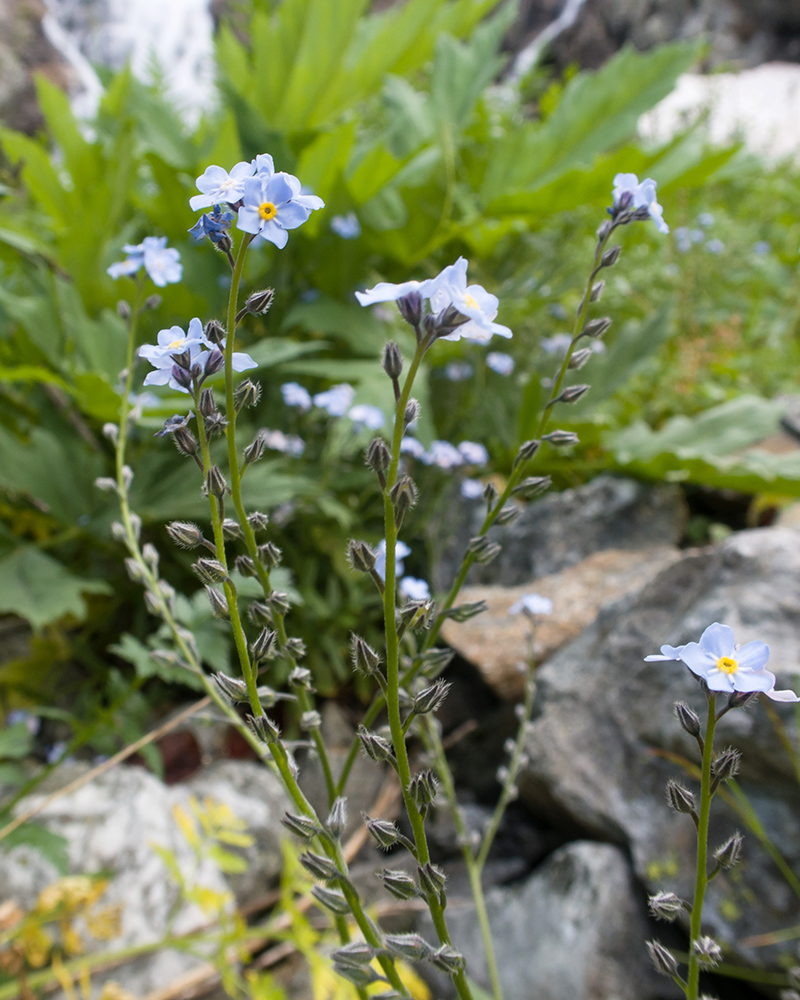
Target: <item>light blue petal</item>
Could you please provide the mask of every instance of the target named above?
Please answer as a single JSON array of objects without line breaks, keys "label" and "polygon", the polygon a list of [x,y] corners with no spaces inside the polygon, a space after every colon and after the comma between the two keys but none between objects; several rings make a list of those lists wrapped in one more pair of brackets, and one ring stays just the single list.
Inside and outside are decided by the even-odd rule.
[{"label": "light blue petal", "polygon": [[288,201],[278,207],[276,220],[284,229],[294,229],[306,222],[309,216],[309,211],[301,205],[293,201]]},{"label": "light blue petal", "polygon": [[260,232],[262,238],[271,242],[278,248],[283,249],[288,241],[288,233],[273,220],[268,220],[263,226]]},{"label": "light blue petal", "polygon": [[729,675],[732,679],[734,688],[739,691],[746,692],[752,692],[756,691],[767,692],[773,689],[775,684],[775,675],[768,671],[764,670],[750,672],[748,671],[737,670],[734,674]]},{"label": "light blue petal", "polygon": [[799,702],[800,698],[793,690],[773,690],[765,692],[771,700],[779,702]]},{"label": "light blue petal", "polygon": [[768,661],[770,654],[769,646],[760,641],[756,640],[744,644],[740,649],[735,652],[735,657],[741,669],[748,671],[755,671],[762,670]]},{"label": "light blue petal", "polygon": [[705,678],[709,671],[715,669],[718,657],[708,653],[697,642],[690,642],[684,646],[681,652],[681,659],[689,668],[692,672],[701,677]]},{"label": "light blue petal", "polygon": [[165,385],[171,380],[171,365],[169,369],[158,369],[148,374],[144,380],[143,385]]},{"label": "light blue petal", "polygon": [[735,649],[734,631],[728,626],[718,623],[714,623],[705,629],[700,639],[700,645],[704,651],[712,655],[715,660],[721,657],[732,657]]},{"label": "light blue petal", "polygon": [[259,233],[262,221],[257,210],[246,205],[239,208],[238,212],[237,225],[238,229],[251,234],[255,234]]},{"label": "light blue petal", "polygon": [[731,692],[737,689],[729,674],[713,669],[704,678],[705,682],[710,690],[720,692]]},{"label": "light blue petal", "polygon": [[189,200],[190,207],[193,212],[203,208],[210,207],[214,204],[214,200],[210,195],[200,194],[191,197]]},{"label": "light blue petal", "polygon": [[264,200],[269,201],[277,205],[286,202],[290,201],[294,193],[285,173],[279,172],[266,180],[263,186]]},{"label": "light blue petal", "polygon": [[231,366],[234,372],[239,372],[258,367],[257,363],[248,354],[240,352],[233,352],[231,358]]}]

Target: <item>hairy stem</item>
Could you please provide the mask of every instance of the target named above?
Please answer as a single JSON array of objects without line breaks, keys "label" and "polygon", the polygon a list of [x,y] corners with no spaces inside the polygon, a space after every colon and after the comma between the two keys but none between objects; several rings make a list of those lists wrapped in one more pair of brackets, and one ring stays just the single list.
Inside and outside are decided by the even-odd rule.
[{"label": "hairy stem", "polygon": [[704,745],[701,772],[701,795],[698,815],[697,834],[697,842],[696,883],[691,915],[687,985],[686,995],[688,1000],[698,1000],[700,966],[694,945],[701,935],[702,921],[702,914],[705,892],[709,881],[707,867],[709,817],[712,794],[711,789],[711,774],[713,755],[713,741],[716,722],[716,695],[708,694],[708,719],[704,736]]}]

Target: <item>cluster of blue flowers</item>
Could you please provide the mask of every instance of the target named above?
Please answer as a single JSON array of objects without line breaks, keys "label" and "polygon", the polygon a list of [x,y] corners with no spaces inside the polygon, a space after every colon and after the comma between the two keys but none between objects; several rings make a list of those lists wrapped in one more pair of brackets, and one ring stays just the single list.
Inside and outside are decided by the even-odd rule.
[{"label": "cluster of blue flowers", "polygon": [[[149,373],[144,380],[144,385],[167,385],[181,392],[188,393],[192,378],[198,379],[219,371],[224,361],[225,339],[215,345],[207,338],[201,320],[196,317],[191,320],[187,331],[176,325],[158,332],[156,345],[145,345],[139,348],[139,355],[149,361],[155,370]],[[234,371],[239,372],[257,367],[256,363],[247,353],[233,352],[231,362]]]},{"label": "cluster of blue flowers", "polygon": [[123,261],[114,263],[108,267],[107,272],[115,280],[123,276],[134,276],[143,266],[150,279],[159,287],[163,287],[170,283],[176,283],[181,280],[183,268],[180,262],[180,255],[177,249],[167,247],[167,237],[146,237],[140,245],[127,244],[122,247],[128,257]]},{"label": "cluster of blue flowers", "polygon": [[649,216],[655,224],[658,231],[663,234],[669,233],[669,227],[663,218],[663,207],[657,202],[656,191],[657,182],[648,178],[639,183],[637,175],[628,173],[619,173],[614,178],[612,195],[615,208],[621,208],[640,212],[645,217]]}]

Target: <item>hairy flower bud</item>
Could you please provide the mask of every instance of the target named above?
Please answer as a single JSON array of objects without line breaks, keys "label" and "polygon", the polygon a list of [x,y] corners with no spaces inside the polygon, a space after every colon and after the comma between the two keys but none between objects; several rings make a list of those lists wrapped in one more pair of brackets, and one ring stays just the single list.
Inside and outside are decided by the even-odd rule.
[{"label": "hairy flower bud", "polygon": [[451,687],[451,683],[440,679],[430,686],[419,692],[414,699],[413,706],[414,712],[419,715],[435,712],[439,709],[446,698]]},{"label": "hairy flower bud", "polygon": [[226,568],[219,560],[208,557],[200,557],[195,564],[193,564],[192,569],[201,581],[206,584],[216,584],[227,580],[228,576]]},{"label": "hairy flower bud", "polygon": [[212,613],[215,617],[225,620],[229,619],[230,615],[225,597],[220,591],[213,587],[206,585],[205,590],[211,607]]},{"label": "hairy flower bud", "polygon": [[340,841],[347,824],[347,810],[345,797],[340,796],[335,799],[326,822],[326,827],[331,836]]},{"label": "hairy flower bud", "polygon": [[443,871],[437,866],[428,862],[423,865],[418,867],[418,871],[420,886],[423,892],[429,895],[438,895],[442,893],[445,887],[446,881],[446,877]]},{"label": "hairy flower bud", "polygon": [[421,407],[419,402],[416,398],[411,398],[406,405],[404,413],[404,428],[406,428],[416,420],[418,419]]},{"label": "hairy flower bud", "polygon": [[711,772],[713,780],[712,788],[717,787],[720,783],[731,779],[735,777],[739,770],[741,759],[741,753],[736,748],[728,747],[719,754],[712,763]]},{"label": "hairy flower bud", "polygon": [[417,885],[413,877],[403,870],[384,869],[381,873],[376,873],[383,883],[387,891],[396,898],[402,900],[408,900],[413,898],[418,895],[418,890]]},{"label": "hairy flower bud", "polygon": [[300,728],[304,731],[309,732],[320,728],[322,724],[322,718],[320,713],[315,710],[309,710],[302,713],[300,719]]},{"label": "hairy flower bud", "polygon": [[227,483],[223,474],[218,466],[214,465],[209,468],[206,478],[206,490],[207,494],[218,497],[223,497],[227,489]]},{"label": "hairy flower bud", "polygon": [[434,648],[429,650],[422,654],[422,674],[427,677],[431,678],[437,675],[447,667],[455,656],[455,651],[451,649]]},{"label": "hairy flower bud", "polygon": [[297,637],[291,637],[286,640],[284,648],[285,653],[289,656],[295,659],[302,659],[306,654],[306,646],[303,640]]},{"label": "hairy flower bud", "polygon": [[669,779],[666,788],[666,796],[668,804],[675,812],[686,814],[695,814],[695,796],[675,779]]},{"label": "hairy flower bud", "polygon": [[376,762],[382,762],[387,760],[393,756],[391,744],[382,737],[366,729],[367,728],[360,724],[357,730],[357,735],[366,756]]},{"label": "hairy flower bud", "polygon": [[414,290],[405,295],[397,299],[397,306],[402,317],[408,324],[416,328],[420,325],[422,314],[422,297],[418,291]]},{"label": "hairy flower bud", "polygon": [[193,549],[204,543],[204,536],[198,526],[190,522],[177,521],[167,525],[167,531],[172,541],[181,548],[186,549]]},{"label": "hairy flower bud", "polygon": [[213,680],[220,691],[227,700],[233,703],[247,701],[248,697],[247,688],[244,680],[240,678],[234,678],[222,672],[217,672],[212,675]]},{"label": "hairy flower bud", "polygon": [[621,254],[621,245],[616,245],[605,251],[601,259],[601,267],[610,267],[616,264]]},{"label": "hairy flower bud", "polygon": [[350,643],[351,659],[355,670],[368,676],[372,675],[377,672],[381,661],[379,654],[361,637],[352,633],[350,639]]},{"label": "hairy flower bud", "polygon": [[547,441],[555,447],[573,446],[579,444],[579,436],[574,432],[558,429],[544,435],[543,440]]},{"label": "hairy flower bud", "polygon": [[407,511],[417,503],[418,495],[418,490],[412,479],[408,476],[401,476],[390,491],[390,498],[395,514],[395,525],[399,528]]},{"label": "hairy flower bud", "polygon": [[523,462],[530,460],[536,453],[541,445],[539,439],[533,439],[525,442],[521,445],[514,460],[515,467]]},{"label": "hairy flower bud", "polygon": [[592,286],[589,302],[594,302],[599,301],[602,296],[606,283],[604,279],[601,279]]},{"label": "hairy flower bud", "polygon": [[737,831],[714,851],[714,858],[721,869],[726,870],[733,869],[741,860],[744,837]]},{"label": "hairy flower bud", "polygon": [[428,769],[424,769],[416,774],[411,780],[409,790],[411,796],[418,809],[423,812],[434,802],[438,789],[438,781],[433,772]]},{"label": "hairy flower bud", "polygon": [[674,709],[675,715],[684,730],[691,736],[696,737],[700,735],[701,727],[699,716],[683,701],[675,702]]},{"label": "hairy flower bud", "polygon": [[252,381],[249,377],[240,382],[234,391],[234,406],[237,413],[242,409],[246,407],[254,407],[258,402],[261,395],[261,387],[260,383]]},{"label": "hairy flower bud", "polygon": [[468,546],[468,551],[475,557],[475,561],[482,564],[487,564],[493,560],[501,551],[501,546],[497,543],[489,540],[487,536],[477,536],[471,539]]},{"label": "hairy flower bud", "polygon": [[715,940],[708,936],[703,936],[692,943],[692,950],[696,956],[701,967],[706,968],[712,968],[718,964],[722,958],[722,950],[719,944]]},{"label": "hairy flower bud", "polygon": [[667,922],[672,922],[686,910],[686,903],[675,894],[670,892],[659,892],[649,897],[648,903],[651,914],[657,919]]},{"label": "hairy flower bud", "polygon": [[372,818],[364,814],[364,819],[368,833],[373,839],[378,847],[383,850],[387,850],[396,845],[399,841],[401,836],[400,832],[395,823],[388,820]]},{"label": "hairy flower bud", "polygon": [[113,443],[116,444],[119,437],[119,426],[112,422],[108,422],[103,425],[102,431],[103,435]]},{"label": "hairy flower bud", "polygon": [[268,745],[279,741],[281,733],[279,728],[265,713],[255,717],[251,715],[246,716],[245,721],[248,727],[259,741]]},{"label": "hairy flower bud", "polygon": [[299,666],[295,666],[292,670],[289,676],[288,681],[291,686],[304,689],[309,691],[313,691],[312,680],[312,675],[309,669]]},{"label": "hairy flower bud", "polygon": [[223,536],[225,540],[240,540],[244,538],[244,535],[238,521],[229,518],[223,519],[222,526]]},{"label": "hairy flower bud", "polygon": [[275,656],[277,637],[277,632],[265,627],[254,642],[250,646],[251,651],[254,661],[259,662],[267,660]]},{"label": "hairy flower bud", "polygon": [[655,969],[659,973],[672,978],[678,974],[678,965],[676,960],[671,953],[659,942],[654,940],[646,943],[649,956]]},{"label": "hairy flower bud", "polygon": [[270,595],[268,601],[273,614],[283,616],[287,614],[291,606],[291,603],[287,594],[281,591],[273,590]]},{"label": "hairy flower bud", "polygon": [[473,602],[468,602],[449,609],[444,616],[452,619],[457,622],[463,622],[488,610],[488,604],[484,600]]},{"label": "hairy flower bud", "polygon": [[98,477],[94,482],[94,486],[98,489],[104,492],[116,492],[118,488],[116,480],[110,477]]},{"label": "hairy flower bud", "polygon": [[241,312],[245,314],[261,315],[267,313],[273,303],[274,295],[274,289],[268,288],[251,293],[247,299]]},{"label": "hairy flower bud", "polygon": [[429,956],[429,960],[433,965],[449,975],[453,975],[463,971],[466,963],[463,955],[459,952],[449,945],[443,945]]},{"label": "hairy flower bud", "polygon": [[264,530],[268,525],[269,521],[268,514],[256,511],[247,516],[247,521],[250,527],[255,531]]},{"label": "hairy flower bud", "polygon": [[610,327],[612,321],[610,317],[594,318],[588,322],[582,331],[581,336],[593,338],[598,338],[604,335]]},{"label": "hairy flower bud", "polygon": [[312,839],[321,831],[314,820],[307,816],[291,813],[287,811],[283,816],[280,821],[284,827],[297,836],[303,839]]},{"label": "hairy flower bud", "polygon": [[206,388],[201,391],[198,407],[202,415],[206,418],[217,412],[216,402],[213,390],[209,388]]},{"label": "hairy flower bud", "polygon": [[590,388],[589,384],[577,384],[564,389],[554,402],[572,403],[576,402],[583,397]]},{"label": "hairy flower bud", "polygon": [[510,524],[520,516],[523,508],[519,505],[515,504],[510,504],[503,507],[497,517],[495,523],[500,526]]},{"label": "hairy flower bud", "polygon": [[280,548],[272,542],[267,542],[257,547],[257,556],[260,562],[270,570],[279,564],[282,556],[282,552]]},{"label": "hairy flower bud", "polygon": [[434,949],[417,933],[404,933],[402,934],[389,934],[384,936],[384,943],[387,949],[398,958],[414,962],[418,962],[427,958],[432,954]]},{"label": "hairy flower bud", "polygon": [[394,381],[400,378],[403,367],[403,359],[398,344],[390,340],[385,346],[383,352],[382,363],[385,373]]},{"label": "hairy flower bud", "polygon": [[207,322],[204,331],[205,336],[212,345],[219,346],[226,340],[226,332],[224,327],[217,319],[212,319]]},{"label": "hairy flower bud", "polygon": [[356,539],[351,539],[348,544],[348,557],[351,564],[355,570],[362,572],[369,573],[374,569],[376,558],[375,554],[371,547],[364,542]]},{"label": "hairy flower bud", "polygon": [[234,561],[234,570],[244,577],[253,577],[257,576],[255,563],[250,556],[242,554],[236,557]]},{"label": "hairy flower bud", "polygon": [[340,915],[346,915],[350,913],[350,907],[345,897],[340,891],[327,888],[323,886],[315,885],[311,888],[311,893],[319,903],[334,913]]},{"label": "hairy flower bud", "polygon": [[172,378],[183,388],[190,389],[192,384],[193,376],[191,372],[181,367],[177,364],[174,364],[171,371]]},{"label": "hairy flower bud", "polygon": [[594,352],[589,348],[583,348],[575,351],[572,355],[569,362],[568,368],[572,370],[577,370],[583,367],[593,354]]},{"label": "hairy flower bud", "polygon": [[545,492],[549,489],[552,483],[552,478],[548,475],[539,477],[528,477],[522,480],[512,491],[512,496],[519,497],[525,500],[531,500]]},{"label": "hairy flower bud", "polygon": [[324,857],[313,852],[308,851],[301,854],[299,860],[305,869],[316,879],[327,882],[332,881],[336,881],[340,878],[341,874],[335,863]]},{"label": "hairy flower bud", "polygon": [[355,968],[368,966],[375,956],[375,949],[366,942],[362,941],[352,941],[334,950],[331,956],[337,966]]}]

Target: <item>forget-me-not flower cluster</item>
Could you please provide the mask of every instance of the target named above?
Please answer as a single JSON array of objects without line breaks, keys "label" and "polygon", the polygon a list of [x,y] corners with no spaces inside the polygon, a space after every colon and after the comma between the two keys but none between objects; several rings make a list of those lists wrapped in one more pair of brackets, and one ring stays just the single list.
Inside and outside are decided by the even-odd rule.
[{"label": "forget-me-not flower cluster", "polygon": [[181,281],[183,268],[180,262],[180,254],[178,249],[167,247],[167,237],[146,237],[140,245],[125,244],[123,250],[127,256],[125,260],[111,264],[107,269],[107,273],[115,280],[122,276],[134,276],[143,266],[150,279],[160,288],[172,283]]},{"label": "forget-me-not flower cluster", "polygon": [[[203,373],[212,355],[219,363],[217,370],[221,367],[220,350],[207,339],[201,320],[196,317],[191,320],[187,331],[176,325],[158,332],[156,345],[144,345],[139,348],[139,355],[149,361],[155,370],[149,373],[144,380],[144,385],[168,385],[172,388],[185,393],[190,390],[175,379],[175,369],[190,370],[197,367]],[[247,353],[233,352],[231,361],[232,369],[237,372],[257,367],[256,363]],[[224,340],[221,346],[224,351]]]},{"label": "forget-me-not flower cluster", "polygon": [[659,232],[665,234],[669,232],[669,227],[663,218],[663,207],[657,202],[656,191],[656,182],[650,178],[639,182],[637,175],[620,173],[614,177],[612,197],[615,206],[619,206],[624,195],[629,202],[632,210],[646,210]]}]

